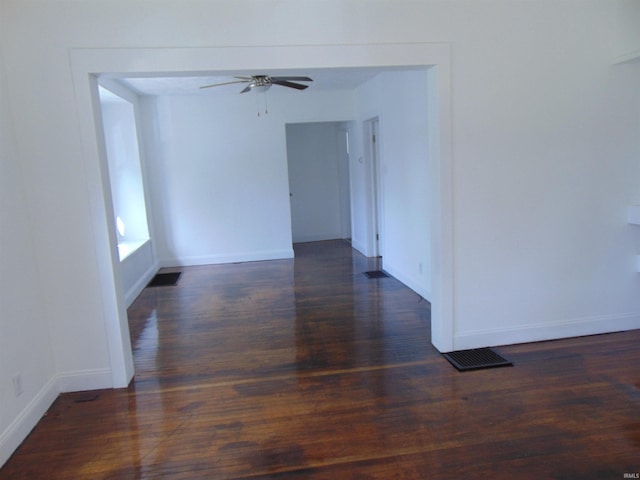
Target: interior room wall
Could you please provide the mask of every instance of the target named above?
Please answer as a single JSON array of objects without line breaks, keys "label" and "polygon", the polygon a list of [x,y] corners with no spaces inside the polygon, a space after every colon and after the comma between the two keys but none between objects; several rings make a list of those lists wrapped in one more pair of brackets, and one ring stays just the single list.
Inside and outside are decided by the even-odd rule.
[{"label": "interior room wall", "polygon": [[350,149],[349,128],[350,122],[341,122],[337,124],[337,130],[336,135],[337,139],[338,186],[339,191],[340,209],[341,238],[351,240],[352,236],[351,226],[352,220],[351,204],[352,200],[351,191],[350,168],[350,156],[349,147]]},{"label": "interior room wall", "polygon": [[[378,119],[379,179],[381,206],[382,263],[384,269],[427,299],[431,298],[431,264],[429,218],[429,172],[427,116],[427,69],[412,71],[382,72],[357,90],[358,117],[362,131],[366,130],[366,121],[374,117]],[[374,185],[372,156],[366,147],[369,141],[363,133],[352,157],[352,168],[358,185],[365,190],[371,206],[371,190]],[[369,230],[367,237],[371,239],[373,231]]]},{"label": "interior room wall", "polygon": [[369,163],[365,151],[364,144],[366,137],[362,120],[348,122],[348,129],[350,150],[349,155],[349,169],[351,214],[351,237],[352,247],[366,256],[374,256],[373,245],[371,236],[372,228],[371,223],[372,181]]},{"label": "interior room wall", "polygon": [[150,194],[160,263],[168,266],[234,262],[293,257],[290,213],[285,124],[301,120],[325,121],[344,120],[353,117],[353,100],[350,92],[277,91],[275,86],[268,93],[268,114],[263,113],[264,99],[254,92],[243,94],[218,91],[205,96],[169,96],[144,98],[142,104],[146,122],[155,126],[144,128],[154,136],[148,138]]},{"label": "interior room wall", "polygon": [[287,156],[291,197],[292,237],[294,243],[345,238],[350,238],[349,232],[343,233],[342,218],[349,215],[350,205],[348,196],[342,196],[341,185],[348,184],[348,177],[345,182],[340,175],[348,175],[348,169],[341,168],[341,163],[346,163],[346,146],[343,142],[339,144],[341,128],[341,124],[336,122],[286,124]]},{"label": "interior room wall", "polygon": [[636,0],[616,0],[616,5],[617,9],[616,13],[615,34],[613,40],[613,54],[616,61],[640,61],[640,27],[640,3]]},{"label": "interior room wall", "polygon": [[0,466],[5,461],[43,414],[58,393],[54,383],[56,369],[49,336],[48,314],[42,293],[44,286],[39,275],[38,258],[40,254],[36,249],[33,239],[37,231],[31,221],[30,206],[25,195],[19,156],[14,138],[8,105],[9,94],[6,87],[4,65],[0,56],[0,271],[2,275],[0,282],[0,304],[2,308],[0,325]]},{"label": "interior room wall", "polygon": [[[638,70],[613,67],[610,46],[611,9],[601,3],[554,2],[553,13],[530,2],[521,9],[514,4],[501,8],[500,21],[480,5],[469,6],[468,14],[475,17],[466,34],[479,38],[479,44],[469,44],[455,55],[454,160],[454,209],[456,301],[455,346],[459,348],[545,339],[640,327],[640,280],[633,262],[639,233],[626,223],[626,206],[640,196],[640,145],[634,132],[639,110]],[[494,21],[492,31],[485,27]]]}]

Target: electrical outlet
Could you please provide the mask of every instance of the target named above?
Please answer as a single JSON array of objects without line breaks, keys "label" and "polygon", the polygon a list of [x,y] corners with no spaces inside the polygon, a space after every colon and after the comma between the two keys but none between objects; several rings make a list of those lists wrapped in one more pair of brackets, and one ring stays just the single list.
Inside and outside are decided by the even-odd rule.
[{"label": "electrical outlet", "polygon": [[23,392],[23,390],[21,374],[16,374],[12,379],[14,393],[15,397],[19,397]]}]

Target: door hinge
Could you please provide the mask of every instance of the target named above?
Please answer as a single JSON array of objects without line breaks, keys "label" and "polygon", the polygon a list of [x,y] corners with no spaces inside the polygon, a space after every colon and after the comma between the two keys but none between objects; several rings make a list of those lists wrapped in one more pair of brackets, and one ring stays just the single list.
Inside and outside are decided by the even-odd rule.
[{"label": "door hinge", "polygon": [[376,239],[378,242],[379,238],[379,234],[376,234]]}]

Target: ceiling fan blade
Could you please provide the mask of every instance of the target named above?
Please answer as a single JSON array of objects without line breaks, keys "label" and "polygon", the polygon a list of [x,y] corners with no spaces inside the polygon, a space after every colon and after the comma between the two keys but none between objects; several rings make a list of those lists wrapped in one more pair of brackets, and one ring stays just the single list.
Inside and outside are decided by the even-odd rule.
[{"label": "ceiling fan blade", "polygon": [[305,76],[284,76],[280,77],[270,77],[272,82],[275,83],[279,81],[314,81],[310,78]]},{"label": "ceiling fan blade", "polygon": [[304,89],[308,88],[308,85],[304,85],[284,80],[276,80],[272,77],[271,82],[273,84],[293,88],[300,90],[304,90]]},{"label": "ceiling fan blade", "polygon": [[200,89],[202,89],[232,84],[243,83],[249,82],[252,79],[247,79],[249,80],[238,80],[227,82],[220,83],[201,86]]},{"label": "ceiling fan blade", "polygon": [[240,93],[245,93],[251,90],[251,84],[249,85],[243,89]]}]

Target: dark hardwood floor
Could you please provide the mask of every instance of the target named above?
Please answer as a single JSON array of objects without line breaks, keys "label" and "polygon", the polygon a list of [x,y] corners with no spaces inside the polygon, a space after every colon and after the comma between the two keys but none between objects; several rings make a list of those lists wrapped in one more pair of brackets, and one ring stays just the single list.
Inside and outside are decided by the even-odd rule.
[{"label": "dark hardwood floor", "polygon": [[63,394],[0,472],[0,479],[358,479],[617,479],[640,472],[640,331],[496,348],[516,366],[459,373],[430,345],[430,304],[392,278],[368,279],[361,272],[378,268],[376,261],[354,253],[346,242],[321,242],[296,245],[296,260],[260,262],[184,268],[178,286],[147,288],[129,309],[136,377],[128,389]]}]

